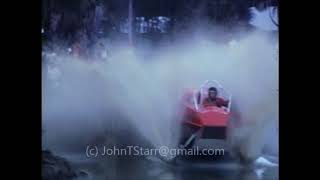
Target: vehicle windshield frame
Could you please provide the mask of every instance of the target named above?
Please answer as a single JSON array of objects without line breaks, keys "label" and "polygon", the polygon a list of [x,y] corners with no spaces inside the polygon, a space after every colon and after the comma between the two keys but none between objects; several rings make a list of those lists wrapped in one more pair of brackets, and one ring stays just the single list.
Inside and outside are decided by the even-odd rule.
[{"label": "vehicle windshield frame", "polygon": [[[204,81],[206,82],[202,84],[198,90],[194,92],[194,103],[196,110],[204,109],[203,108],[203,103],[204,99],[208,96],[208,88],[213,87],[217,88],[218,92],[217,97],[222,98],[225,100],[228,100],[228,105],[226,109],[228,113],[229,111],[230,113],[231,105],[232,95],[224,88],[222,86],[218,81],[211,80]],[[200,101],[198,98],[200,92]]]}]

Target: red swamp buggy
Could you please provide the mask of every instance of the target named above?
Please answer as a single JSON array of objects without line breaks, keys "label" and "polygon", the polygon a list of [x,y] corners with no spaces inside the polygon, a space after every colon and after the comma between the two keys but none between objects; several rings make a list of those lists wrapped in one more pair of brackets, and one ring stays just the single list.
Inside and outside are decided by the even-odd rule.
[{"label": "red swamp buggy", "polygon": [[[197,139],[205,139],[226,140],[227,136],[227,129],[231,114],[230,113],[232,97],[217,81],[206,81],[199,89],[195,89],[189,90],[183,95],[182,100],[183,111],[182,118],[182,125],[179,143],[180,148],[192,148],[195,143]],[[208,90],[210,87],[214,87],[218,90],[217,99],[226,102],[226,106],[205,106],[204,103],[205,100],[208,96]]]}]

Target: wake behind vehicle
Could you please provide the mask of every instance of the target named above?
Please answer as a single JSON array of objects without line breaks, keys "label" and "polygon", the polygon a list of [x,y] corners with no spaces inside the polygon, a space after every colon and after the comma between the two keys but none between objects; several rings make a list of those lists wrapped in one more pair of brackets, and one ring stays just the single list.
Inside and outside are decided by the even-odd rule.
[{"label": "wake behind vehicle", "polygon": [[[199,89],[191,90],[187,91],[184,95],[182,100],[183,110],[182,128],[179,143],[180,148],[192,148],[197,140],[202,139],[211,139],[225,141],[227,137],[227,129],[230,117],[231,99],[231,95],[216,81],[206,81]],[[208,90],[213,87],[217,90],[217,95],[216,99],[221,102],[225,102],[224,106],[210,105],[205,105],[205,102],[208,97]]]}]

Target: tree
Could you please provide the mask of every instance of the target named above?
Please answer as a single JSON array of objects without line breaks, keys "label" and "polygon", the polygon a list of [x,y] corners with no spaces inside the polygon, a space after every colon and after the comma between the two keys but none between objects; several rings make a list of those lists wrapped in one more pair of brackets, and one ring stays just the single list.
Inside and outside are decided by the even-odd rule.
[{"label": "tree", "polygon": [[129,44],[132,45],[133,45],[133,38],[132,40],[133,36],[132,38],[133,34],[132,36],[133,32],[133,0],[129,0],[128,11],[128,34]]}]

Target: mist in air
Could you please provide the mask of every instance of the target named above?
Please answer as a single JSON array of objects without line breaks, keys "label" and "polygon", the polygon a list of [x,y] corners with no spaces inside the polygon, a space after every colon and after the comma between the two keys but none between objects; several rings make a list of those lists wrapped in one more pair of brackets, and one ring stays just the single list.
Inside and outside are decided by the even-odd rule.
[{"label": "mist in air", "polygon": [[[86,144],[95,143],[112,143],[121,144],[123,140],[128,144],[135,145],[137,139],[142,139],[153,146],[158,147],[162,146],[177,147],[179,124],[180,119],[177,115],[179,108],[179,101],[186,89],[197,88],[207,80],[217,80],[233,95],[232,110],[241,114],[236,121],[241,124],[234,123],[230,137],[230,144],[241,144],[242,149],[249,156],[255,156],[265,150],[277,154],[278,145],[277,141],[278,125],[278,59],[276,43],[265,34],[256,32],[249,33],[239,33],[238,38],[225,43],[217,43],[204,32],[179,38],[175,41],[162,46],[155,48],[145,42],[134,48],[128,46],[124,43],[119,42],[109,45],[108,60],[92,62],[56,52],[55,58],[57,63],[50,68],[44,68],[43,85],[43,147],[57,151],[75,151],[84,152]],[[225,36],[222,32],[218,36]],[[211,33],[210,37],[215,37]]]}]

